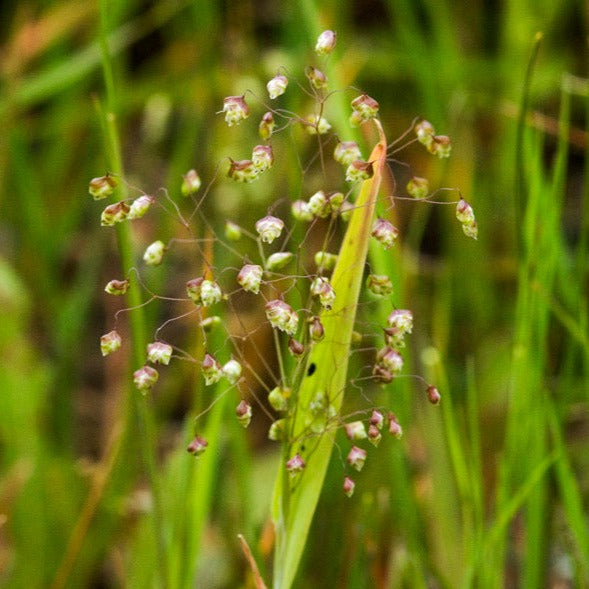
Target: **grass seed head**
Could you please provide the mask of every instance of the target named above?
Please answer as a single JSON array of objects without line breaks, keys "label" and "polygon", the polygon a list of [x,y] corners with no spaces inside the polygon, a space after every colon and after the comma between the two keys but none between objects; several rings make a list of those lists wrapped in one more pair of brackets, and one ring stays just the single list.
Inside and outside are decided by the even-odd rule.
[{"label": "grass seed head", "polygon": [[146,365],[135,371],[133,375],[133,378],[136,388],[145,393],[152,388],[157,381],[159,377],[157,370],[150,366]]},{"label": "grass seed head", "polygon": [[196,193],[201,186],[201,180],[198,173],[194,169],[190,169],[183,177],[183,181],[181,187],[181,191],[182,195],[186,197]]},{"label": "grass seed head", "polygon": [[238,421],[244,428],[248,427],[251,421],[252,415],[252,409],[251,405],[242,399],[236,408],[236,416]]},{"label": "grass seed head", "polygon": [[288,85],[288,79],[284,75],[278,74],[268,82],[266,86],[270,99],[274,99],[282,95],[285,91]]},{"label": "grass seed head", "polygon": [[334,49],[336,44],[337,36],[335,32],[331,30],[324,30],[319,36],[316,43],[315,48],[315,52],[319,55],[327,55],[331,53]]},{"label": "grass seed head", "polygon": [[102,356],[106,356],[120,349],[122,343],[122,339],[116,330],[112,330],[106,334],[102,335],[100,339],[100,345]]},{"label": "grass seed head", "polygon": [[232,96],[224,98],[223,111],[225,114],[225,120],[230,127],[238,124],[249,116],[250,110],[245,100],[244,96]]},{"label": "grass seed head", "polygon": [[118,180],[114,177],[108,174],[107,175],[95,178],[92,179],[89,183],[89,194],[96,200],[104,199],[113,194],[114,190],[118,184]]},{"label": "grass seed head", "polygon": [[160,342],[152,342],[147,345],[147,358],[149,362],[156,364],[161,364],[168,365],[170,361],[172,354],[173,350],[171,345]]}]

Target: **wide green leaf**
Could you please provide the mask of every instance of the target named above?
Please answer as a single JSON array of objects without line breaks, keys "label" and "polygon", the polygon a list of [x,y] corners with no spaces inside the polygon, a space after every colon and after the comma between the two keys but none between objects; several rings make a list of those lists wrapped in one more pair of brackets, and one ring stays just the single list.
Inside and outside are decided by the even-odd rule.
[{"label": "wide green leaf", "polygon": [[[274,589],[287,589],[291,587],[306,541],[307,536],[324,481],[334,442],[334,427],[343,399],[346,385],[348,362],[357,306],[375,211],[376,203],[386,159],[387,144],[380,123],[375,120],[380,138],[369,157],[373,165],[373,176],[362,184],[349,225],[343,240],[331,282],[337,296],[332,309],[322,313],[321,318],[325,332],[325,338],[314,346],[306,362],[305,376],[295,394],[296,405],[287,427],[288,434],[287,459],[299,453],[307,465],[300,474],[290,480],[283,463],[278,476],[275,490],[273,515],[276,529],[276,543],[274,574]],[[325,416],[317,415],[317,400],[325,399]]]}]

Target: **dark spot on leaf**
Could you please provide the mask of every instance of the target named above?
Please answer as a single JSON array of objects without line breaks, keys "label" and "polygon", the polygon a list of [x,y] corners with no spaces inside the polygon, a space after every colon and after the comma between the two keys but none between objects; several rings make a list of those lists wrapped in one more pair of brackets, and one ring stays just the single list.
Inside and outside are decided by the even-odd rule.
[{"label": "dark spot on leaf", "polygon": [[307,376],[310,376],[315,373],[316,367],[315,363],[311,363],[308,369]]}]

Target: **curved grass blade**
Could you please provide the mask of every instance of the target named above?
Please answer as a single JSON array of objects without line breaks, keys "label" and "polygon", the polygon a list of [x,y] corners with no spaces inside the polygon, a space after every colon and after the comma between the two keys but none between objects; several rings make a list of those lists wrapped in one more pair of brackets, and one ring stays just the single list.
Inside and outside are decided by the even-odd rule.
[{"label": "curved grass blade", "polygon": [[[315,345],[307,359],[305,375],[297,392],[295,412],[288,422],[289,442],[285,446],[285,459],[290,458],[298,453],[306,463],[304,470],[290,481],[283,462],[275,487],[273,514],[276,530],[276,544],[273,589],[290,589],[305,546],[312,519],[324,481],[336,433],[330,427],[340,410],[344,394],[353,328],[377,199],[386,158],[386,140],[380,123],[375,120],[379,135],[379,141],[371,153],[370,160],[373,165],[373,177],[363,182],[331,280],[336,296],[332,310],[322,312],[321,319],[325,332],[324,339]],[[325,413],[318,418],[316,406],[320,398],[325,400]]]}]

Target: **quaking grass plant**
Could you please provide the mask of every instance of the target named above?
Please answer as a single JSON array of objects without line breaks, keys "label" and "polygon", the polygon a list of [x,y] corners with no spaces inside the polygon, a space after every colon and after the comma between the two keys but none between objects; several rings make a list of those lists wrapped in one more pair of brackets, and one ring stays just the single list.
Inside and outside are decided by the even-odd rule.
[{"label": "quaking grass plant", "polygon": [[[246,428],[254,418],[268,420],[268,437],[281,445],[282,458],[276,479],[272,509],[275,532],[273,588],[286,589],[292,587],[339,430],[349,439],[342,475],[342,490],[349,498],[354,494],[355,479],[367,460],[369,445],[378,446],[384,431],[397,438],[402,436],[402,427],[391,408],[375,403],[370,391],[386,385],[404,374],[403,347],[413,325],[412,311],[392,304],[393,285],[389,277],[365,271],[370,239],[387,249],[394,246],[400,234],[387,217],[398,198],[456,205],[456,215],[466,235],[476,239],[477,227],[472,208],[464,199],[439,201],[437,197],[446,187],[430,192],[427,180],[414,175],[406,187],[406,194],[384,194],[383,179],[392,172],[393,156],[412,142],[421,142],[429,152],[442,158],[450,156],[450,138],[437,134],[429,122],[417,118],[406,133],[389,145],[379,118],[377,100],[352,88],[342,91],[353,96],[348,129],[333,130],[326,117],[330,100],[334,95],[322,70],[310,65],[304,71],[306,82],[302,84],[283,68],[267,84],[269,101],[250,92],[225,98],[222,113],[230,128],[249,120],[253,103],[265,110],[257,126],[262,143],[253,147],[250,159],[222,161],[204,191],[197,170],[186,172],[178,200],[161,190],[157,198],[144,193],[109,204],[102,212],[101,223],[106,227],[140,219],[157,205],[175,217],[182,233],[165,243],[158,239],[144,249],[143,264],[156,267],[175,258],[187,246],[198,255],[204,271],[199,276],[186,276],[184,297],[155,294],[143,278],[144,271],[137,265],[123,278],[110,280],[104,290],[113,296],[125,295],[134,280],[147,295],[141,306],[156,300],[174,305],[191,303],[188,312],[166,319],[147,346],[144,366],[137,367],[133,377],[136,388],[147,396],[157,384],[160,367],[179,361],[192,362],[217,399],[227,394],[236,394],[236,419]],[[284,202],[271,203],[267,214],[250,227],[227,220],[224,235],[198,236],[197,225],[210,227],[203,210],[214,182],[252,183],[273,172],[275,139],[282,133],[289,133],[296,144],[300,129],[317,139],[317,150],[304,169],[320,168],[325,187],[308,198],[290,200],[290,220],[281,219]],[[275,346],[275,361],[268,358],[251,337],[231,333],[231,317],[240,322],[237,295],[262,308]],[[182,318],[199,326],[205,352],[197,358],[162,336],[170,322]],[[96,200],[114,196],[122,182],[126,192],[133,190],[119,175],[109,173],[90,182],[90,193]],[[309,104],[308,114],[300,115],[274,105],[295,85]],[[368,321],[358,324],[358,315],[375,303],[388,306],[386,324],[377,329]],[[194,437],[187,450],[197,458],[213,444],[200,434],[200,420],[206,410],[194,422]],[[377,137],[370,155],[364,159],[359,145],[346,137],[354,127],[369,136]],[[100,339],[103,356],[117,352],[123,342],[116,325]],[[329,60],[336,43],[336,33],[323,31],[314,50],[322,59]],[[211,257],[211,243],[222,245],[235,260],[235,267],[217,268]],[[414,375],[431,403],[439,404],[440,394],[435,386]],[[341,167],[340,176],[334,178],[325,162],[330,152]],[[279,372],[270,382],[257,371],[250,358],[255,357],[270,373]],[[265,586],[246,543],[242,540],[259,588]],[[355,353],[361,360],[356,376],[349,375],[349,359]],[[322,245],[311,252],[318,235]],[[358,333],[357,326],[368,327],[368,333]]]}]

